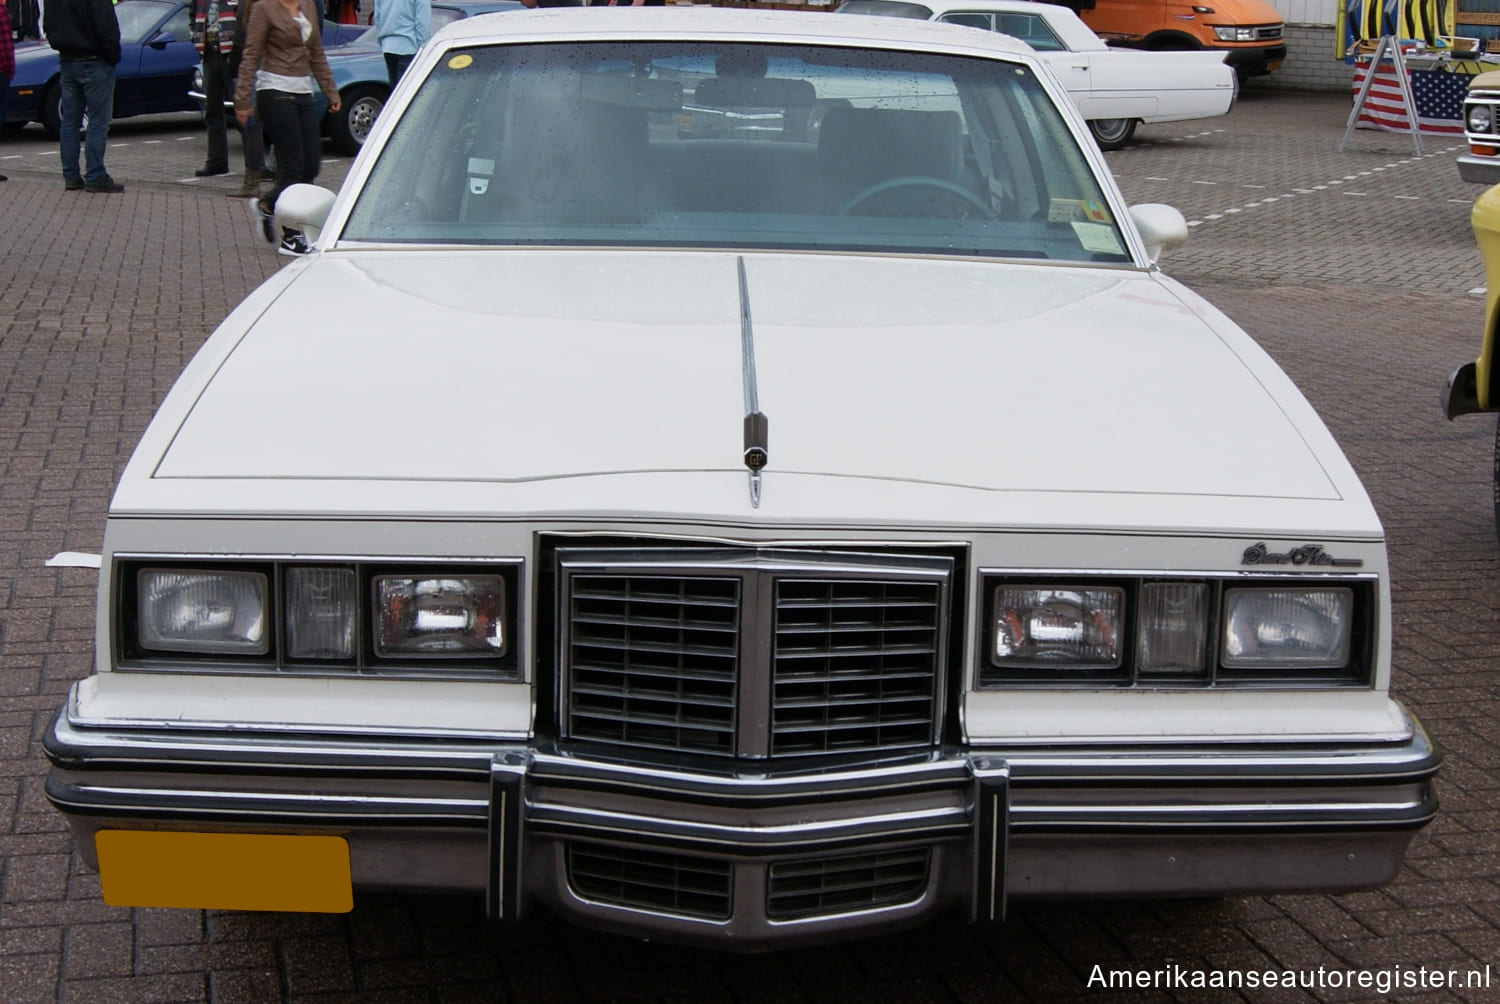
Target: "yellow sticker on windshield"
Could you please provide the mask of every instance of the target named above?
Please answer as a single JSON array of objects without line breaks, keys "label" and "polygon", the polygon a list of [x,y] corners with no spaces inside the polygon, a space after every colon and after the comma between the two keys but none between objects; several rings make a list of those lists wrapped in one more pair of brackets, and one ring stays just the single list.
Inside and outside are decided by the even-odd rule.
[{"label": "yellow sticker on windshield", "polygon": [[1081,200],[1081,207],[1084,214],[1091,221],[1106,223],[1111,222],[1110,215],[1102,204],[1093,200]]},{"label": "yellow sticker on windshield", "polygon": [[467,54],[460,54],[452,57],[447,64],[448,68],[455,70],[462,70],[472,65],[473,61],[472,57]]},{"label": "yellow sticker on windshield", "polygon": [[1095,200],[1054,198],[1050,200],[1048,222],[1067,222],[1082,221],[1108,224],[1112,222],[1111,215],[1103,204]]}]

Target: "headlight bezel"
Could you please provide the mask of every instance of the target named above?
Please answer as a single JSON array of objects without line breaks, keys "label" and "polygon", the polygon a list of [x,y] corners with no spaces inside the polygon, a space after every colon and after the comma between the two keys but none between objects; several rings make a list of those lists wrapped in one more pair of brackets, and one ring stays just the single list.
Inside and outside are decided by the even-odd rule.
[{"label": "headlight bezel", "polygon": [[[1470,133],[1489,136],[1496,135],[1496,124],[1495,105],[1488,102],[1476,101],[1466,102],[1463,111],[1463,122],[1465,130]],[[1480,126],[1474,125],[1472,116],[1477,113],[1483,113],[1489,120]]]},{"label": "headlight bezel", "polygon": [[[524,559],[351,558],[339,556],[261,556],[223,560],[203,555],[117,554],[112,558],[112,610],[111,641],[114,651],[113,668],[120,671],[280,674],[322,676],[521,681],[526,663],[519,605],[526,585]],[[269,643],[264,653],[153,649],[142,643],[139,573],[144,571],[256,573],[265,576]],[[378,654],[374,644],[377,614],[374,602],[374,583],[380,576],[464,578],[469,576],[499,578],[504,585],[503,652],[475,654],[423,653],[394,656]],[[290,618],[291,575],[313,568],[352,573],[355,582],[350,612],[353,622],[354,651],[346,657],[293,657]]]},{"label": "headlight bezel", "polygon": [[[1368,688],[1374,684],[1378,625],[1378,576],[1371,574],[1182,573],[1142,572],[1113,573],[985,568],[979,570],[979,653],[970,682],[977,692],[1020,688],[1063,689],[1097,688],[1155,690]],[[1114,670],[1060,667],[1042,668],[1006,666],[996,659],[995,591],[1001,586],[1063,589],[1124,588],[1125,595],[1119,646],[1125,657]],[[1352,595],[1347,663],[1337,667],[1280,665],[1250,667],[1225,665],[1226,593],[1233,589],[1348,590]],[[1202,669],[1143,669],[1142,631],[1143,599],[1147,586],[1195,584],[1204,587]]]}]

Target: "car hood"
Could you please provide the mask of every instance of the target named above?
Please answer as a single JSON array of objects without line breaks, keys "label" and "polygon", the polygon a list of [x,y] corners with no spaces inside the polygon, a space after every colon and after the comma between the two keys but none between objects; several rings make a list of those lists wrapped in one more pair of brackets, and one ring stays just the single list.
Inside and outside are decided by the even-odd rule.
[{"label": "car hood", "polygon": [[44,82],[58,71],[57,52],[44,42],[31,41],[16,44],[14,50],[15,69],[10,83],[11,87],[36,85]]},{"label": "car hood", "polygon": [[233,313],[172,390],[126,475],[128,479],[352,483],[515,484],[667,474],[737,473],[743,485],[743,422],[751,390],[769,421],[767,488],[779,474],[866,486],[926,485],[989,492],[1330,501],[1363,494],[1337,447],[1294,386],[1251,340],[1199,298],[1158,274],[1126,269],[801,255],[745,255],[754,386],[747,389],[736,254],[529,251],[323,252],[282,272]]}]

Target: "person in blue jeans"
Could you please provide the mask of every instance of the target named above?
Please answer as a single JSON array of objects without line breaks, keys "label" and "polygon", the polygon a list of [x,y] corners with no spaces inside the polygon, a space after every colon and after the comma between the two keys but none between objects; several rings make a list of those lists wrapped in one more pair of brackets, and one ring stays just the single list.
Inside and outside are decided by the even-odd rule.
[{"label": "person in blue jeans", "polygon": [[[61,97],[59,146],[65,189],[105,193],[123,192],[125,188],[110,176],[104,166],[105,144],[111,117],[116,68],[121,58],[120,28],[111,0],[46,0],[43,16],[43,31],[50,46],[58,52]],[[85,114],[88,122],[83,141],[85,172],[79,171],[79,136]]]}]

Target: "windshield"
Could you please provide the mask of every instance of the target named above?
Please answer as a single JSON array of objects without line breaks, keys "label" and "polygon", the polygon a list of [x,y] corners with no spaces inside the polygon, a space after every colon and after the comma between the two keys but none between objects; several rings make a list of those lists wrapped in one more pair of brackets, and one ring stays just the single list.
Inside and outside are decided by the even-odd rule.
[{"label": "windshield", "polygon": [[[149,0],[132,0],[117,5],[114,9],[120,29],[122,45],[140,44],[147,40],[147,36],[166,15],[178,6],[171,3],[160,3]],[[188,20],[185,15],[182,19],[182,27],[186,28]],[[188,37],[184,34],[178,41],[186,41]]]},{"label": "windshield", "polygon": [[340,239],[373,242],[647,246],[862,251],[1117,262],[1129,260],[1123,240],[1077,141],[1029,67],[1009,61],[841,47],[655,41],[500,45],[449,51],[423,83],[378,158]]}]

